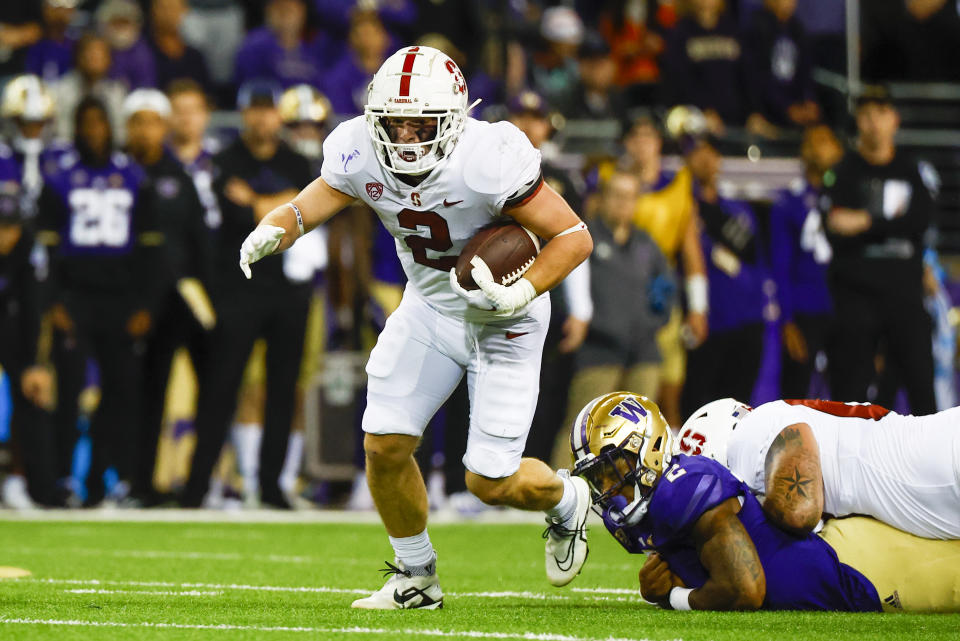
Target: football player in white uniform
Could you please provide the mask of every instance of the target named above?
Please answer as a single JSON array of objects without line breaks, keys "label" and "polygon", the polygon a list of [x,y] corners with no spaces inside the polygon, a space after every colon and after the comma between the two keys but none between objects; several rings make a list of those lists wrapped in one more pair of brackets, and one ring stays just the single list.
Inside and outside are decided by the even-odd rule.
[{"label": "football player in white uniform", "polygon": [[916,536],[934,539],[960,539],[960,407],[925,416],[904,416],[876,405],[816,400],[780,400],[764,404],[754,409],[734,399],[722,399],[707,404],[693,413],[680,430],[677,448],[682,453],[707,455],[729,468],[756,493],[764,495],[763,508],[779,526],[799,534],[813,530],[824,514],[840,517],[855,514],[868,515]]},{"label": "football player in white uniform", "polygon": [[[585,226],[562,198],[542,181],[539,154],[517,128],[506,122],[492,124],[468,118],[467,86],[457,65],[441,51],[424,46],[403,48],[386,60],[369,85],[365,115],[342,123],[325,140],[321,176],[293,199],[268,213],[241,246],[240,266],[249,277],[252,262],[290,247],[298,237],[357,199],[373,208],[395,239],[397,251],[409,281],[399,308],[389,319],[367,363],[368,395],[363,425],[369,487],[395,552],[396,565],[388,564],[388,581],[377,593],[354,602],[353,607],[379,609],[442,607],[442,594],[436,575],[436,557],[426,531],[427,497],[422,477],[412,455],[426,424],[467,372],[471,405],[465,464],[467,488],[486,503],[547,512],[546,567],[550,583],[563,586],[578,574],[587,554],[585,523],[590,500],[585,482],[556,473],[540,460],[521,457],[537,399],[541,353],[549,318],[549,300],[544,295],[589,255],[593,245]],[[522,278],[507,287],[493,281],[488,270],[474,267],[472,275],[482,289],[468,292],[460,288],[452,271],[461,249],[480,228],[492,222],[513,219],[548,242]]]}]

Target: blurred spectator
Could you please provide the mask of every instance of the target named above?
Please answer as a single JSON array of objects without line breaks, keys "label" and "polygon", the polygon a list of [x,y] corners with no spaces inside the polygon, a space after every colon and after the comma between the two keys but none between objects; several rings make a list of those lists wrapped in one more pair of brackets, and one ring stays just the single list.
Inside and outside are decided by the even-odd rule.
[{"label": "blurred spectator", "polygon": [[812,72],[812,52],[804,28],[795,14],[797,0],[765,0],[763,7],[754,13],[744,39],[747,49],[748,87],[753,96],[749,128],[762,134],[769,123],[775,126],[806,126],[819,121],[820,111],[815,99]]},{"label": "blurred spectator", "polygon": [[626,105],[622,95],[615,82],[616,70],[616,63],[610,56],[610,48],[599,34],[588,33],[579,49],[579,87],[573,94],[572,101],[564,111],[565,116],[573,118],[596,119],[613,119],[623,123],[626,118]]},{"label": "blurred spectator", "polygon": [[[543,351],[540,384],[542,402],[538,403],[525,450],[526,455],[550,461],[555,439],[565,417],[568,391],[573,374],[574,360],[573,353],[581,346],[588,330],[593,308],[590,298],[589,269],[578,268],[563,281],[562,285],[551,292],[551,316]],[[583,197],[583,182],[578,175],[557,164],[550,151],[549,141],[554,132],[546,103],[540,95],[530,90],[523,90],[509,102],[510,122],[519,128],[542,154],[541,168],[545,182],[566,200],[573,210],[579,213],[582,209]],[[447,479],[452,478],[453,470],[447,469]]]},{"label": "blurred spectator", "polygon": [[327,98],[315,88],[308,85],[297,85],[286,90],[281,97],[278,108],[284,125],[283,133],[285,140],[292,148],[310,161],[315,175],[319,175],[319,170],[322,163],[322,145],[328,131],[327,122],[333,114],[332,106]]},{"label": "blurred spectator", "polygon": [[215,189],[224,218],[219,232],[214,293],[217,324],[210,337],[206,374],[200,388],[196,420],[197,444],[182,504],[188,507],[200,507],[207,492],[210,476],[225,440],[237,403],[237,394],[254,341],[261,336],[267,343],[265,416],[259,468],[260,499],[264,504],[282,508],[291,507],[278,485],[292,423],[297,381],[301,363],[305,326],[311,292],[311,285],[287,276],[282,256],[266,257],[253,280],[246,280],[237,265],[236,252],[243,239],[270,210],[290,200],[313,179],[307,160],[290,149],[280,138],[282,123],[277,105],[280,90],[275,86],[256,82],[241,86],[238,101],[244,123],[241,137],[214,158]]},{"label": "blurred spectator", "polygon": [[451,58],[463,72],[466,76],[469,89],[469,95],[471,103],[479,99],[483,105],[494,105],[503,103],[504,84],[500,79],[487,72],[482,65],[472,65],[464,51],[457,47],[444,35],[437,33],[427,33],[416,40],[415,45],[431,47],[440,50]]},{"label": "blurred spectator", "polygon": [[949,81],[960,82],[960,67],[954,62],[960,58],[960,8],[955,1],[939,0],[876,0],[862,3],[862,76],[869,80],[896,80],[910,82]]},{"label": "blurred spectator", "polygon": [[[478,69],[489,39],[486,29],[487,20],[484,2],[453,0],[412,0],[416,13],[409,27],[409,37],[416,39],[426,34],[441,34],[461,50],[472,67],[466,68],[460,67],[467,79]],[[378,0],[378,7],[389,3]],[[358,2],[358,6],[362,6],[364,2]],[[473,86],[469,84],[472,94]]]},{"label": "blurred spectator", "polygon": [[245,37],[244,18],[244,8],[239,0],[189,0],[190,9],[183,21],[183,37],[186,42],[200,51],[203,55],[213,82],[219,87],[225,87],[233,81],[236,53]]},{"label": "blurred spectator", "polygon": [[112,52],[112,62],[110,70],[110,77],[123,82],[128,90],[144,87],[155,87],[157,82],[154,54],[143,35],[143,14],[139,4],[133,0],[107,0],[97,9],[96,17],[99,30],[111,46]]},{"label": "blurred spectator", "polygon": [[192,178],[205,211],[205,224],[212,230],[218,229],[223,219],[212,185],[213,179],[212,157],[219,151],[219,144],[213,139],[206,136],[210,118],[210,108],[206,94],[196,82],[188,79],[181,79],[172,83],[167,92],[171,105],[170,130],[170,146],[174,154]]},{"label": "blurred spectator", "polygon": [[7,506],[20,509],[34,507],[34,502],[49,506],[55,503],[55,489],[49,412],[54,402],[52,379],[49,370],[40,365],[40,312],[39,285],[31,258],[36,238],[20,212],[22,200],[16,180],[16,168],[13,164],[9,149],[0,146],[0,336],[0,362],[9,382],[13,409],[10,423],[13,458],[12,473],[7,476],[0,491],[0,498]]},{"label": "blurred spectator", "polygon": [[532,87],[542,95],[551,104],[563,111],[571,104],[578,86],[579,74],[576,56],[578,49],[583,41],[584,29],[581,19],[571,8],[561,7],[551,7],[544,11],[540,24],[541,46],[530,55],[528,75]]},{"label": "blurred spectator", "polygon": [[617,66],[617,82],[626,92],[632,104],[649,104],[655,99],[653,89],[661,79],[659,58],[665,47],[664,34],[674,27],[676,20],[675,3],[671,0],[608,0],[601,12],[599,20],[600,31],[607,40],[612,50],[612,56]]},{"label": "blurred spectator", "polygon": [[747,114],[744,53],[736,24],[724,8],[724,0],[689,0],[684,14],[669,37],[663,61],[664,101],[666,105],[693,105],[699,107],[706,117],[710,131],[716,135],[722,135],[725,125],[744,125]]},{"label": "blurred spectator", "polygon": [[49,127],[54,115],[54,104],[52,95],[44,83],[37,76],[23,75],[13,79],[4,87],[0,111],[0,117],[6,118],[12,127],[9,138],[12,146],[12,158],[17,167],[17,179],[21,186],[22,203],[19,215],[31,222],[38,212],[36,206],[43,183],[44,174],[55,171],[61,156],[69,150],[69,145],[51,142]]},{"label": "blurred spectator", "polygon": [[[39,225],[41,242],[47,246],[50,259],[49,287],[52,324],[66,335],[65,353],[75,350],[96,360],[99,371],[101,398],[90,423],[91,457],[87,503],[94,505],[104,499],[103,472],[114,465],[119,478],[113,498],[125,499],[136,472],[138,444],[134,417],[139,416],[143,340],[151,327],[151,308],[156,300],[156,278],[162,254],[162,235],[151,217],[152,211],[139,196],[143,181],[142,171],[123,154],[113,151],[113,139],[105,105],[96,98],[87,96],[77,106],[75,118],[75,154],[62,162],[59,170],[48,177],[41,198]],[[58,410],[62,404],[75,429],[77,400],[84,378],[84,359],[70,358],[67,362],[57,361]]]},{"label": "blurred spectator", "polygon": [[164,237],[162,261],[155,267],[158,271],[156,297],[152,302],[152,331],[146,342],[141,411],[139,415],[137,462],[130,496],[141,505],[153,505],[161,502],[153,486],[157,449],[162,423],[169,374],[175,351],[182,346],[188,346],[195,369],[202,372],[204,331],[213,328],[215,316],[206,291],[209,286],[212,266],[211,237],[204,223],[204,211],[191,179],[165,146],[171,108],[168,98],[158,89],[140,89],[128,95],[124,103],[124,114],[127,124],[127,143],[130,154],[144,170],[147,179],[139,197],[145,202]]},{"label": "blurred spectator", "polygon": [[824,350],[832,314],[832,305],[827,282],[827,268],[833,253],[825,234],[819,205],[824,177],[841,158],[843,153],[841,145],[827,125],[816,125],[805,130],[800,152],[804,165],[804,178],[778,193],[770,210],[771,265],[781,312],[782,331],[780,398],[807,398],[818,352]]},{"label": "blurred spectator", "polygon": [[352,15],[348,37],[348,49],[332,67],[323,74],[323,82],[321,88],[332,104],[335,113],[341,116],[354,116],[362,113],[366,99],[366,91],[371,78],[385,60],[389,52],[390,43],[388,35],[376,13],[371,11],[358,11]]},{"label": "blurred spectator", "polygon": [[657,340],[662,359],[659,390],[656,396],[663,412],[672,425],[682,422],[680,403],[682,388],[686,375],[686,346],[683,337],[685,333],[691,347],[699,345],[708,335],[706,270],[692,192],[692,179],[689,168],[683,167],[675,174],[662,169],[662,134],[657,122],[647,115],[636,120],[624,140],[625,155],[620,161],[621,168],[632,172],[639,178],[642,192],[636,204],[634,223],[654,239],[676,273],[676,281],[683,275],[686,285],[686,314],[675,304],[667,323],[658,333]]},{"label": "blurred spectator", "polygon": [[43,34],[41,23],[41,10],[38,2],[7,1],[0,3],[0,82],[5,77],[22,73],[27,48],[39,41]]},{"label": "blurred spectator", "polygon": [[883,344],[887,366],[899,376],[907,391],[911,412],[918,415],[935,413],[930,318],[923,306],[923,236],[933,221],[932,176],[894,144],[900,116],[885,89],[873,88],[859,99],[856,114],[858,134],[856,150],[847,154],[834,171],[834,180],[826,188],[827,233],[834,251],[829,273],[830,288],[836,311],[835,338],[829,354],[832,395],[839,399],[868,398],[868,388],[875,378],[875,357]]},{"label": "blurred spectator", "polygon": [[592,399],[611,389],[629,389],[651,398],[656,398],[659,381],[660,354],[656,342],[656,331],[665,323],[673,305],[676,287],[665,258],[651,237],[633,224],[635,203],[640,192],[639,182],[635,174],[617,171],[603,185],[599,217],[588,223],[595,247],[590,257],[590,291],[595,311],[586,338],[576,355],[576,372],[570,387],[566,426],[572,425],[580,409]]},{"label": "blurred spectator", "polygon": [[306,0],[269,0],[265,7],[265,26],[249,32],[236,55],[235,80],[238,86],[252,80],[269,80],[279,83],[283,88],[303,83],[319,87],[321,75],[319,62],[324,59],[318,55],[319,40],[307,41],[305,32],[307,13]]},{"label": "blurred spectator", "polygon": [[694,179],[694,190],[701,227],[701,242],[707,262],[707,273],[709,284],[709,334],[705,341],[688,353],[687,376],[682,397],[683,416],[688,416],[696,409],[713,399],[725,397],[750,399],[762,358],[764,309],[766,301],[763,282],[768,277],[764,252],[764,243],[758,237],[757,223],[753,212],[747,203],[723,198],[718,191],[718,179],[721,167],[721,157],[710,137],[686,135],[682,142],[686,162]]},{"label": "blurred spectator", "polygon": [[47,82],[53,82],[63,75],[72,67],[75,39],[69,31],[79,0],[43,0],[42,5],[43,29],[43,38],[29,48],[26,54],[25,71],[40,77]]},{"label": "blurred spectator", "polygon": [[181,34],[182,23],[188,9],[187,0],[151,0],[151,20],[150,43],[154,53],[156,68],[157,86],[166,89],[173,80],[184,78],[190,78],[196,82],[208,92],[212,87],[205,60],[200,51],[186,44]]},{"label": "blurred spectator", "polygon": [[418,33],[425,33],[424,25],[417,25],[418,13],[416,3],[412,0],[312,0],[320,27],[328,38],[335,41],[342,41],[350,26],[351,14],[355,11],[375,11],[398,47],[410,40],[415,26]]},{"label": "blurred spectator", "polygon": [[100,36],[89,33],[81,37],[76,44],[75,53],[74,69],[63,76],[53,87],[56,110],[56,133],[61,140],[72,140],[74,136],[74,115],[77,105],[85,96],[94,96],[105,105],[112,127],[112,133],[118,137],[122,127],[121,109],[126,90],[123,84],[107,77],[111,64],[111,52],[108,42]]}]

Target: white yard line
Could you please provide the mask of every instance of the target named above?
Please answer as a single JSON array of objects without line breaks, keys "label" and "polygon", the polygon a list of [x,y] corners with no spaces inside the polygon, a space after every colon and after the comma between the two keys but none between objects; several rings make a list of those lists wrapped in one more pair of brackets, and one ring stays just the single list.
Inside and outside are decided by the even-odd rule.
[{"label": "white yard line", "polygon": [[[110,580],[37,578],[19,580],[20,583],[43,583],[57,585],[96,586],[144,588],[164,588],[188,590],[243,591],[293,593],[317,593],[358,595],[371,593],[377,588],[340,588],[324,586],[284,586],[184,582],[146,581],[122,581]],[[551,594],[528,591],[495,591],[449,592],[446,596],[458,598],[485,598],[494,599],[517,598],[521,599],[567,601],[572,600],[616,601],[625,602],[642,602],[637,591],[612,588],[574,588],[576,596],[560,594]],[[90,592],[66,590],[75,593],[95,593],[104,594],[117,593],[146,594],[147,592],[136,590],[105,590],[96,593],[97,588]],[[181,591],[174,594],[185,594]]]},{"label": "white yard line", "polygon": [[[129,509],[99,508],[90,510],[17,510],[0,509],[0,521],[73,522],[143,522],[238,523],[291,523],[382,524],[379,515],[373,511],[352,511],[320,509],[295,511],[251,510],[247,509],[232,511],[193,509]],[[543,513],[510,509],[495,509],[467,518],[453,511],[444,509],[429,513],[430,526],[453,524],[474,523],[489,525],[535,524],[542,527],[544,523]],[[602,527],[601,520],[591,513],[590,523]]]},{"label": "white yard line", "polygon": [[[265,562],[298,564],[315,563],[331,563],[331,560],[318,557],[273,554],[265,555],[253,555],[227,552],[211,552],[164,550],[118,550],[80,547],[56,548],[11,547],[6,551],[27,554],[47,555],[52,554],[60,555],[67,554],[90,556],[109,556],[125,558],[201,560],[226,561],[232,562],[250,560]],[[344,565],[359,564],[363,562],[355,559],[338,559],[336,563]]]},{"label": "white yard line", "polygon": [[181,591],[154,591],[132,590],[91,589],[67,589],[63,593],[76,594],[95,594],[99,595],[116,594],[131,594],[157,596],[186,596],[191,597],[214,596],[219,596],[223,594],[223,591],[199,591],[195,590]]},{"label": "white yard line", "polygon": [[140,628],[269,632],[299,632],[342,635],[363,635],[388,634],[409,637],[418,636],[529,641],[649,641],[645,639],[610,637],[603,638],[583,637],[561,634],[523,632],[525,633],[491,632],[472,630],[409,629],[368,628],[364,627],[330,628],[291,626],[266,626],[227,624],[194,624],[163,622],[134,622],[9,618],[0,618],[0,624],[13,625],[38,625],[84,627]]}]

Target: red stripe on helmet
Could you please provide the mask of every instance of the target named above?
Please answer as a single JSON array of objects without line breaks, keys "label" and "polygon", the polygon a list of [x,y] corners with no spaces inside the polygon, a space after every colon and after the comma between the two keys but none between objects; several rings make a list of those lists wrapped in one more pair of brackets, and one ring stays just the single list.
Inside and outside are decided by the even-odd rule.
[{"label": "red stripe on helmet", "polygon": [[405,57],[401,72],[401,77],[399,91],[399,96],[404,97],[409,96],[411,77],[414,64],[419,47],[411,47]]}]

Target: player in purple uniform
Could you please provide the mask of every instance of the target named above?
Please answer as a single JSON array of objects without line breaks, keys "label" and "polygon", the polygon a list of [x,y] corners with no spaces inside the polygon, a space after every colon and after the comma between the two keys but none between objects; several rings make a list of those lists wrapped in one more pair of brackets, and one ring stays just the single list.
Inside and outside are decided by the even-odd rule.
[{"label": "player in purple uniform", "polygon": [[[588,480],[595,508],[612,534],[631,553],[649,552],[640,574],[641,594],[647,600],[672,609],[739,610],[769,609],[855,611],[907,610],[916,611],[960,611],[958,572],[925,570],[960,553],[960,541],[925,541],[901,532],[893,534],[873,519],[857,517],[828,524],[820,534],[790,535],[769,521],[748,487],[717,462],[700,456],[671,455],[673,435],[655,402],[628,392],[615,392],[596,398],[584,407],[572,428],[571,442],[575,463],[573,473]],[[924,568],[922,581],[912,579],[911,573],[890,571],[892,551],[906,550],[912,566]]]},{"label": "player in purple uniform", "polygon": [[[141,369],[142,340],[151,327],[151,308],[156,299],[157,264],[161,266],[163,237],[150,217],[153,211],[140,196],[143,172],[122,153],[112,151],[112,138],[107,108],[97,98],[87,97],[80,102],[75,113],[76,153],[62,159],[59,170],[48,176],[41,196],[38,240],[47,247],[50,263],[48,301],[54,325],[61,330],[72,348],[97,360],[100,374],[101,400],[90,425],[93,444],[89,503],[97,503],[104,493],[99,477],[109,465],[115,465],[121,481],[129,481],[134,474],[137,442],[130,422],[137,416]],[[84,375],[58,363],[58,411],[73,416],[72,424],[76,425],[77,397]],[[71,446],[65,446],[60,456],[69,460]],[[61,425],[72,425],[65,419]]]}]

